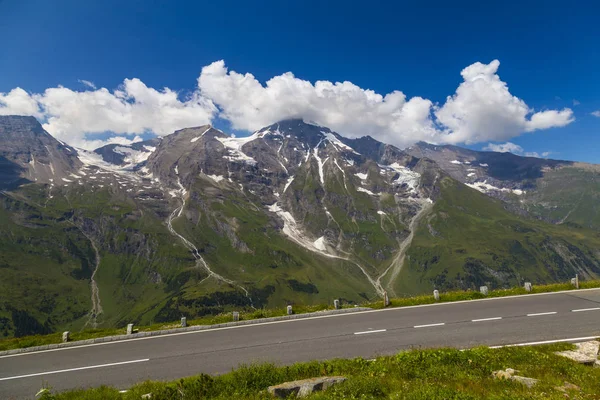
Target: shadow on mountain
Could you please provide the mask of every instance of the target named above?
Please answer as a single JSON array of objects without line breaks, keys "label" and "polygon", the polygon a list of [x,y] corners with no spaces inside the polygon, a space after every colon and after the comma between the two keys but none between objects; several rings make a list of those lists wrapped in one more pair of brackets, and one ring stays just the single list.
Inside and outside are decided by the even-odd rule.
[{"label": "shadow on mountain", "polygon": [[31,182],[21,176],[24,170],[24,169],[17,164],[9,160],[2,156],[0,156],[0,190],[10,190],[15,188],[21,185]]},{"label": "shadow on mountain", "polygon": [[499,180],[531,180],[543,177],[543,169],[547,167],[554,168],[563,165],[572,165],[574,162],[566,161],[550,160],[531,157],[524,157],[515,155],[511,153],[483,152],[476,152],[477,163],[482,164],[488,164],[487,171],[489,176]]}]

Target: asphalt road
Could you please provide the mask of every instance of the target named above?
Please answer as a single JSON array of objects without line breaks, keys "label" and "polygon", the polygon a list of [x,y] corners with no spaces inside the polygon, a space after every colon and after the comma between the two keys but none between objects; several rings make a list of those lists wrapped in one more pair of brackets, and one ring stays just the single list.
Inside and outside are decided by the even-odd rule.
[{"label": "asphalt road", "polygon": [[465,302],[372,311],[183,333],[0,357],[0,399],[33,399],[35,394],[45,384],[57,390],[109,385],[124,389],[145,379],[170,380],[201,373],[219,374],[227,372],[242,363],[267,362],[286,364],[302,361],[357,357],[370,357],[395,353],[402,349],[447,346],[465,348],[481,345],[503,345],[546,341],[600,336],[600,289]]}]

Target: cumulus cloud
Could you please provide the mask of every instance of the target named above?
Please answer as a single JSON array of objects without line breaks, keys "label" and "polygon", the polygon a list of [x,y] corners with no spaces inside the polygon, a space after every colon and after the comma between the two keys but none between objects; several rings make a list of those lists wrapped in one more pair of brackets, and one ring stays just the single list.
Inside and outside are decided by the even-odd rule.
[{"label": "cumulus cloud", "polygon": [[596,117],[599,117],[600,119],[600,110],[598,110],[593,112],[590,114]]},{"label": "cumulus cloud", "polygon": [[520,146],[511,142],[504,143],[496,144],[492,143],[488,143],[482,150],[489,151],[505,153],[508,152],[518,155],[523,155],[527,157],[546,158],[553,152],[548,151],[542,152],[541,155],[537,152],[527,152]]},{"label": "cumulus cloud", "polygon": [[290,72],[272,78],[263,85],[250,73],[242,74],[227,69],[223,61],[217,61],[203,68],[198,83],[201,93],[219,106],[221,117],[229,120],[236,129],[254,130],[282,119],[296,117],[308,119],[350,136],[371,135],[383,141],[403,146],[422,140],[437,143],[472,143],[492,140],[496,141],[509,139],[522,133],[566,125],[573,121],[573,114],[570,109],[535,112],[523,101],[510,93],[505,82],[501,81],[497,73],[500,62],[495,60],[488,64],[476,63],[461,71],[464,81],[453,96],[449,96],[443,106],[435,105],[430,100],[419,97],[407,98],[404,93],[397,91],[382,95],[370,90],[361,88],[350,82],[340,82],[318,81],[313,83],[297,78]]},{"label": "cumulus cloud", "polygon": [[0,115],[21,115],[34,116],[40,118],[43,116],[38,103],[31,95],[21,88],[18,87],[7,93],[0,93]]},{"label": "cumulus cloud", "polygon": [[482,149],[486,151],[500,152],[505,153],[503,152],[508,152],[516,154],[522,154],[525,150],[520,146],[516,144],[509,142],[505,142],[507,143],[500,144],[496,144],[490,143]]},{"label": "cumulus cloud", "polygon": [[44,93],[31,95],[18,87],[7,94],[0,94],[0,114],[33,115],[45,121],[44,128],[54,136],[74,146],[92,149],[112,142],[108,140],[95,140],[94,134],[105,134],[109,132],[119,135],[129,135],[150,132],[160,136],[169,134],[178,129],[210,123],[216,111],[215,106],[208,100],[201,97],[196,90],[188,98],[181,100],[178,93],[168,88],[158,90],[147,87],[140,79],[126,79],[120,87],[112,92],[105,88],[83,91],[75,91],[64,87],[48,88]]},{"label": "cumulus cloud", "polygon": [[58,138],[73,145],[89,148],[95,143],[94,134],[112,132],[117,135],[152,132],[158,135],[166,135],[177,129],[210,123],[217,115],[230,122],[234,129],[252,131],[286,118],[302,118],[328,127],[350,137],[370,135],[382,141],[404,147],[420,140],[435,143],[470,143],[507,140],[526,132],[567,125],[574,120],[571,109],[535,111],[522,100],[512,95],[497,73],[500,63],[496,59],[488,64],[474,63],[461,72],[463,80],[453,95],[449,96],[443,104],[436,104],[430,100],[418,96],[409,98],[401,91],[380,94],[347,81],[341,82],[317,81],[313,83],[296,77],[291,71],[274,77],[262,84],[250,73],[243,74],[228,70],[224,61],[218,61],[204,67],[197,81],[197,88],[185,98],[169,88],[158,90],[147,86],[139,79],[126,79],[120,87],[112,91],[105,88],[96,88],[92,81],[80,80],[86,87],[86,91],[77,91],[63,87],[50,88],[41,94],[30,94],[18,88],[6,94],[0,93],[0,114],[21,114],[34,115],[45,121],[44,127]]},{"label": "cumulus cloud", "polygon": [[567,108],[560,111],[550,110],[535,113],[524,101],[511,94],[506,83],[501,80],[497,73],[500,63],[496,59],[489,64],[475,63],[460,72],[464,80],[457,89],[456,94],[447,98],[446,103],[435,112],[438,121],[445,129],[446,136],[445,141],[451,143],[473,143],[491,140],[497,141],[506,140],[525,132],[530,132],[541,129],[565,126],[574,120],[572,110]]},{"label": "cumulus cloud", "polygon": [[78,82],[89,88],[93,89],[97,89],[96,85],[93,82],[86,80],[79,79]]}]

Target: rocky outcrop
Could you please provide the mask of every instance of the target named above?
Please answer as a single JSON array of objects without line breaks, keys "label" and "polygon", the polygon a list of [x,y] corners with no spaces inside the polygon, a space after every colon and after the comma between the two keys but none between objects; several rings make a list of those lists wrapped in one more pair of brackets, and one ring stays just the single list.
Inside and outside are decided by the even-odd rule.
[{"label": "rocky outcrop", "polygon": [[335,377],[325,377],[313,378],[284,383],[279,385],[269,387],[268,392],[275,397],[287,399],[293,396],[300,398],[304,398],[317,391],[323,391],[335,385],[346,381],[346,377],[337,376]]},{"label": "rocky outcrop", "polygon": [[578,363],[588,365],[598,365],[598,356],[600,345],[600,341],[587,341],[589,342],[575,343],[576,348],[575,350],[569,351],[556,352],[555,354],[568,358]]}]

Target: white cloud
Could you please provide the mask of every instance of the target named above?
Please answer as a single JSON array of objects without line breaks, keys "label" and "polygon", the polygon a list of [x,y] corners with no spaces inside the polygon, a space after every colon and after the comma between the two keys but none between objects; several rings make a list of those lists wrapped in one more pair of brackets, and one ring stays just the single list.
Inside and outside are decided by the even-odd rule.
[{"label": "white cloud", "polygon": [[593,112],[590,114],[596,117],[599,117],[600,119],[600,110],[598,110]]},{"label": "white cloud", "polygon": [[349,82],[318,81],[313,84],[297,78],[290,72],[272,78],[263,85],[250,73],[242,74],[227,69],[223,61],[219,61],[203,68],[198,83],[201,93],[220,107],[222,117],[231,121],[235,129],[254,130],[282,119],[294,117],[301,117],[318,123],[350,136],[371,135],[380,140],[402,146],[421,140],[439,143],[472,143],[491,140],[505,140],[525,132],[554,127],[564,126],[573,121],[572,111],[568,108],[560,111],[550,110],[536,113],[526,105],[524,101],[510,94],[507,86],[496,73],[500,63],[496,59],[489,64],[476,63],[462,70],[464,81],[453,96],[448,97],[444,106],[436,106],[429,100],[418,97],[408,99],[400,90],[384,95],[361,88]]},{"label": "white cloud", "polygon": [[46,121],[43,125],[46,130],[54,136],[72,145],[89,149],[96,148],[98,144],[106,144],[111,142],[92,139],[95,134],[110,132],[118,135],[151,132],[161,136],[169,134],[178,129],[210,123],[216,111],[214,105],[195,92],[183,101],[179,99],[178,93],[167,88],[160,91],[146,86],[141,80],[133,78],[125,80],[118,90],[112,92],[104,88],[80,92],[63,87],[49,88],[44,93],[30,95],[21,89],[15,89],[6,95],[0,94],[0,114],[16,114],[33,115]]},{"label": "white cloud", "polygon": [[489,64],[475,63],[466,68],[461,72],[464,82],[460,84],[454,96],[448,97],[445,104],[435,112],[438,122],[444,126],[447,136],[445,141],[452,143],[473,143],[491,140],[497,141],[506,140],[525,132],[530,132],[541,129],[565,126],[574,120],[572,110],[567,108],[560,111],[551,110],[534,113],[532,109],[522,100],[511,94],[506,83],[500,80],[497,71],[500,64],[498,60],[494,60]]},{"label": "white cloud", "polygon": [[582,103],[576,99],[573,99],[573,105],[576,106],[580,105]]},{"label": "white cloud", "polygon": [[95,89],[97,88],[95,84],[93,82],[86,80],[79,79],[78,82],[79,82],[84,85],[88,87],[88,88]]},{"label": "white cloud", "polygon": [[516,144],[509,142],[505,142],[507,143],[499,144],[487,143],[489,144],[482,149],[486,151],[501,152],[508,152],[516,154],[522,154],[525,150],[520,146]]},{"label": "white cloud", "polygon": [[523,155],[527,157],[546,158],[553,152],[548,151],[540,153],[536,152],[527,152],[520,146],[511,142],[508,142],[499,144],[489,143],[482,149],[485,151],[489,151],[505,153],[508,152],[518,155]]},{"label": "white cloud", "polygon": [[42,117],[42,113],[37,102],[31,95],[21,88],[18,87],[7,93],[0,93],[0,115],[25,115],[29,116]]},{"label": "white cloud", "polygon": [[422,97],[409,98],[399,90],[383,95],[348,82],[308,81],[297,78],[290,72],[273,77],[263,84],[250,73],[241,74],[228,70],[222,60],[204,67],[198,79],[198,88],[184,99],[168,87],[161,90],[147,87],[140,79],[126,79],[117,90],[111,91],[105,88],[96,89],[91,81],[80,80],[88,88],[84,91],[76,91],[61,86],[47,89],[44,93],[31,95],[18,87],[7,94],[0,94],[0,114],[23,114],[34,115],[47,122],[43,125],[51,134],[73,145],[90,148],[94,143],[94,134],[112,132],[118,135],[152,132],[158,135],[166,135],[177,129],[210,123],[217,114],[230,121],[234,129],[255,130],[283,119],[297,117],[316,122],[350,137],[370,135],[382,141],[404,147],[420,140],[436,143],[471,143],[489,141],[504,141],[526,132],[566,125],[574,120],[570,109],[535,112],[522,100],[512,95],[497,74],[499,63],[496,59],[489,64],[475,63],[461,71],[464,81],[442,106]]},{"label": "white cloud", "polygon": [[252,74],[240,74],[226,69],[224,61],[219,61],[203,68],[198,83],[202,95],[210,99],[221,108],[221,117],[230,121],[235,129],[255,130],[283,119],[298,117],[313,121],[349,136],[373,135],[384,141],[396,143],[408,143],[414,141],[410,137],[433,140],[436,134],[436,130],[430,117],[431,101],[418,97],[407,100],[403,92],[395,91],[383,96],[372,91],[363,89],[350,82],[340,82],[318,81],[314,83],[299,79],[290,72],[271,78],[264,87]]}]

